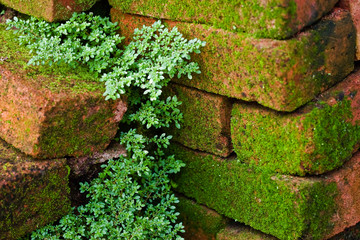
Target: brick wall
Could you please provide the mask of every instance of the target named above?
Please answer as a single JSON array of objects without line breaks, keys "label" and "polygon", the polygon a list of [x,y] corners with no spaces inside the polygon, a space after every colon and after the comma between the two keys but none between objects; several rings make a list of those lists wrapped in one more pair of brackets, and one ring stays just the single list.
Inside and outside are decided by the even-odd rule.
[{"label": "brick wall", "polygon": [[[194,54],[193,60],[199,63],[202,73],[190,79],[174,78],[165,91],[165,95],[176,95],[184,103],[181,107],[184,117],[182,129],[170,129],[176,143],[170,150],[187,165],[173,179],[178,186],[175,190],[181,195],[180,216],[186,227],[186,239],[282,239],[342,239],[346,236],[359,237],[355,226],[351,233],[341,233],[360,222],[360,154],[358,150],[360,139],[360,82],[359,53],[360,11],[356,0],[264,0],[244,1],[147,0],[131,1],[110,0],[112,21],[119,23],[119,32],[129,43],[134,29],[160,19],[171,28],[176,26],[186,38],[197,38],[207,42],[200,54]],[[105,149],[114,135],[113,130],[127,107],[123,101],[105,103],[101,99],[101,91],[78,93],[65,86],[66,94],[24,81],[20,71],[12,71],[12,62],[6,62],[0,65],[2,78],[0,84],[0,137],[32,157],[28,162],[39,161],[33,158],[56,159],[47,169],[60,169],[65,166],[61,157],[76,156],[69,162],[73,173],[80,169],[86,169],[85,158],[98,163],[102,157],[93,153]],[[50,21],[65,19],[74,11],[85,11],[97,1],[65,1],[45,0],[26,5],[24,1],[0,1],[4,4],[24,13],[42,17]],[[63,138],[56,138],[57,151],[49,152],[46,147],[51,141],[47,138],[58,118],[76,125],[71,127],[69,136],[82,136],[86,132],[91,132],[93,141],[85,143],[81,138],[63,142]],[[109,119],[100,132],[107,132],[107,138],[97,139],[97,133],[85,119],[92,117],[95,125],[97,113]],[[24,143],[18,137],[26,138],[27,130],[37,137]],[[61,201],[69,201],[68,189],[62,189]],[[4,150],[6,162],[0,164],[4,170],[11,154]],[[5,178],[4,184],[17,186],[18,182]],[[4,224],[9,229],[4,236],[13,237],[11,227]],[[25,113],[29,103],[33,106],[29,114]],[[23,170],[19,175],[24,176],[28,173]],[[26,231],[34,229],[30,223]],[[40,11],[36,4],[43,6]]]}]

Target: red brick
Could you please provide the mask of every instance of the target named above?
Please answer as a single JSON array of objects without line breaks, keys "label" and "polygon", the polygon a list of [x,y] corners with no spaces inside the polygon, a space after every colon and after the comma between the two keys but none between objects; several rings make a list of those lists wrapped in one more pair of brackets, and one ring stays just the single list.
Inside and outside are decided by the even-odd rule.
[{"label": "red brick", "polygon": [[40,227],[53,222],[70,211],[70,206],[68,180],[69,170],[66,164],[66,159],[57,159],[38,161],[26,156],[0,139],[0,235],[0,239],[15,240]]},{"label": "red brick", "polygon": [[232,141],[239,160],[248,163],[254,163],[258,165],[281,173],[294,175],[319,174],[336,169],[351,157],[352,153],[357,149],[360,142],[360,68],[342,82],[325,92],[316,99],[300,109],[292,113],[283,113],[270,110],[255,104],[236,103],[233,108],[231,125],[232,131]]},{"label": "red brick", "polygon": [[337,0],[297,0],[293,1],[289,0],[281,0],[221,1],[209,0],[205,1],[189,0],[140,0],[134,1],[110,0],[109,3],[116,8],[124,12],[133,14],[149,16],[157,18],[168,19],[180,21],[201,23],[236,32],[246,32],[258,37],[282,39],[291,37],[306,26],[308,26],[319,19],[333,8]]},{"label": "red brick", "polygon": [[360,221],[360,174],[360,152],[356,153],[341,169],[316,177],[297,177],[275,173],[241,163],[235,159],[224,159],[211,155],[190,150],[178,145],[172,147],[173,153],[187,165],[173,178],[178,186],[176,190],[190,198],[213,209],[223,215],[250,226],[263,232],[284,240],[291,239],[326,239],[335,235],[354,225]]},{"label": "red brick", "polygon": [[[186,39],[198,38],[207,42],[206,46],[201,49],[201,54],[194,54],[192,59],[200,65],[201,74],[194,74],[191,80],[184,78],[180,79],[174,78],[173,81],[192,87],[217,94],[249,101],[255,101],[269,108],[282,111],[292,111],[308,102],[321,92],[340,81],[353,70],[353,64],[355,49],[355,32],[350,15],[347,11],[337,9],[309,29],[288,40],[255,39],[245,34],[235,33],[199,24],[195,24],[165,21],[170,27],[176,26]],[[127,43],[131,38],[134,29],[151,24],[154,20],[149,18],[126,14],[112,8],[111,13],[112,21],[119,22],[120,33],[127,38]]]},{"label": "red brick", "polygon": [[96,0],[15,0],[0,0],[0,3],[4,5],[14,9],[22,13],[36,17],[44,19],[51,22],[55,21],[66,20],[70,18],[74,12],[80,12],[85,11],[91,8],[96,2]]},{"label": "red brick", "polygon": [[356,60],[360,60],[360,0],[341,0],[339,3],[340,7],[344,8],[349,10],[356,29]]},{"label": "red brick", "polygon": [[117,132],[117,125],[127,108],[125,102],[121,100],[107,102],[103,96],[104,86],[86,68],[80,67],[75,70],[66,65],[58,66],[28,66],[27,62],[30,57],[26,48],[18,45],[13,41],[11,32],[0,29],[2,44],[0,48],[0,56],[7,56],[0,66],[0,137],[25,153],[37,158],[57,158],[65,156],[81,156],[105,149]]},{"label": "red brick", "polygon": [[123,146],[116,142],[112,142],[106,150],[102,152],[96,152],[90,155],[76,158],[71,158],[67,160],[67,164],[69,165],[70,169],[69,184],[71,193],[70,198],[73,206],[78,206],[86,204],[88,202],[88,198],[86,198],[86,193],[80,193],[80,182],[89,182],[98,176],[98,173],[102,171],[101,165],[105,164],[109,159],[114,159],[119,158],[120,155],[126,155],[126,150]]},{"label": "red brick", "polygon": [[215,211],[197,203],[183,196],[178,196],[180,202],[176,205],[176,209],[180,214],[178,220],[183,223],[185,229],[185,233],[181,234],[184,239],[189,240],[215,240],[217,234],[221,229],[225,228],[230,221],[231,220],[219,214]]},{"label": "red brick", "polygon": [[250,228],[250,227],[239,224],[233,224],[228,226],[224,229],[219,232],[216,237],[216,240],[277,240],[278,238],[265,234],[257,230]]},{"label": "red brick", "polygon": [[190,148],[208,152],[221,156],[226,157],[232,152],[232,148],[230,136],[230,127],[231,101],[226,97],[209,93],[192,88],[187,87],[176,84],[171,84],[169,88],[164,92],[165,96],[172,96],[176,95],[178,99],[182,104],[179,108],[183,116],[183,122],[180,129],[173,127],[169,129],[169,134],[173,135],[173,139]]}]

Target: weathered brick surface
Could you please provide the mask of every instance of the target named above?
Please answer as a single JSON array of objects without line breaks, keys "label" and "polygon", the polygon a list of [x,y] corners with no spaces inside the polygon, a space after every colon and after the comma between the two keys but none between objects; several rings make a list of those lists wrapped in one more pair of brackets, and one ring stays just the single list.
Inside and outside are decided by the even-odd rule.
[{"label": "weathered brick surface", "polygon": [[360,154],[358,153],[339,170],[323,176],[303,178],[277,174],[243,164],[235,159],[223,159],[212,155],[193,151],[177,145],[173,150],[177,157],[185,162],[187,166],[173,179],[178,185],[177,190],[187,196],[193,198],[199,203],[204,204],[220,213],[268,234],[275,236],[281,239],[326,239],[338,233],[360,221],[360,192],[358,191],[360,183],[360,177],[358,173],[360,169]]},{"label": "weathered brick surface", "polygon": [[356,225],[346,229],[346,230],[329,239],[330,240],[355,240],[360,239],[360,222],[356,224]]},{"label": "weathered brick surface", "polygon": [[356,30],[356,60],[360,60],[360,0],[340,0],[339,4],[340,6],[341,7],[346,9],[350,11]]},{"label": "weathered brick surface", "polygon": [[177,204],[176,209],[180,214],[178,218],[179,221],[182,222],[185,228],[185,233],[182,233],[182,237],[187,240],[215,240],[217,234],[220,230],[225,228],[227,224],[230,220],[226,217],[222,216],[213,210],[206,207],[202,205],[196,203],[196,202],[185,197],[179,197],[180,202]]},{"label": "weathered brick surface", "polygon": [[341,83],[327,91],[315,100],[299,110],[292,113],[282,113],[267,109],[256,104],[248,104],[240,103],[234,104],[231,123],[232,139],[234,150],[241,161],[249,163],[251,162],[281,173],[301,175],[310,174],[320,174],[340,167],[351,155],[357,148],[360,141],[360,93],[360,68]]},{"label": "weathered brick surface", "polygon": [[38,161],[26,156],[0,139],[0,239],[15,240],[36,229],[52,222],[64,215],[70,210],[68,179],[69,170],[65,159],[58,159]]},{"label": "weathered brick surface", "polygon": [[183,116],[183,122],[180,129],[173,127],[169,130],[169,134],[173,135],[175,140],[190,148],[204,151],[225,157],[229,155],[232,151],[230,135],[230,127],[231,101],[226,97],[205,92],[176,84],[171,84],[164,92],[164,96],[172,96],[176,95],[178,99],[182,104],[179,108]]},{"label": "weathered brick surface", "polygon": [[126,110],[126,105],[122,100],[112,101],[106,101],[102,95],[104,90],[103,83],[99,83],[85,68],[72,69],[68,66],[44,66],[38,67],[28,66],[26,63],[29,58],[28,50],[18,45],[14,41],[12,33],[1,28],[0,37],[2,44],[0,48],[0,56],[4,56],[1,61],[0,70],[0,137],[27,154],[37,158],[56,158],[66,156],[80,156],[90,154],[94,152],[104,150],[116,133],[118,123]]},{"label": "weathered brick surface", "polygon": [[0,3],[4,5],[14,9],[22,13],[44,19],[51,22],[55,21],[66,20],[70,18],[74,12],[78,12],[85,11],[91,8],[95,4],[97,0],[15,0],[0,0]]},{"label": "weathered brick surface", "polygon": [[293,1],[289,0],[255,0],[249,1],[245,0],[229,1],[221,1],[209,0],[205,1],[189,0],[138,0],[134,1],[110,0],[110,4],[123,12],[153,17],[180,21],[201,23],[236,32],[246,32],[254,35],[258,37],[282,39],[291,37],[304,27],[313,23],[332,9],[338,0],[297,0]]},{"label": "weathered brick surface", "polygon": [[[265,106],[282,111],[292,111],[312,99],[318,94],[344,78],[349,73],[353,70],[353,63],[355,51],[355,31],[348,11],[335,9],[331,14],[325,17],[318,23],[309,29],[288,40],[254,39],[245,34],[239,34],[224,30],[213,28],[205,25],[165,21],[170,27],[177,26],[179,30],[188,39],[197,38],[208,42],[200,54],[194,54],[192,59],[200,64],[202,74],[193,74],[193,79],[180,79],[174,78],[173,81],[213,93],[249,101],[255,101]],[[120,32],[129,41],[135,28],[139,28],[143,25],[150,25],[154,20],[144,17],[126,14],[112,8],[111,13],[113,22],[120,22]]]},{"label": "weathered brick surface", "polygon": [[126,151],[125,147],[113,141],[104,152],[96,152],[90,155],[76,158],[71,158],[67,159],[67,163],[70,168],[69,184],[70,190],[70,197],[72,205],[75,206],[85,205],[88,201],[88,198],[86,198],[86,193],[80,193],[80,182],[89,182],[98,176],[98,173],[102,171],[101,165],[105,163],[110,159],[114,159],[118,158],[122,155],[126,155]]},{"label": "weathered brick surface", "polygon": [[265,234],[257,230],[250,228],[250,227],[239,224],[233,224],[228,226],[224,229],[219,232],[216,237],[216,240],[277,240],[278,238]]}]

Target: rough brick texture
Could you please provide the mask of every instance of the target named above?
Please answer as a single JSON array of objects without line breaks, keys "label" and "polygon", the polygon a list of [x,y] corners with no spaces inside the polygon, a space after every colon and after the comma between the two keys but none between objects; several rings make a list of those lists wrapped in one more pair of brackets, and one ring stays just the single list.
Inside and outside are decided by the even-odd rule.
[{"label": "rough brick texture", "polygon": [[28,50],[18,45],[14,41],[12,33],[1,28],[0,37],[2,44],[0,48],[0,56],[4,56],[0,65],[0,137],[27,154],[37,158],[56,158],[66,156],[80,156],[90,154],[96,151],[104,150],[116,133],[118,123],[126,110],[126,105],[122,100],[112,101],[106,101],[102,95],[104,90],[103,85],[84,68],[71,69],[71,67],[65,65],[52,67],[44,66],[37,67],[29,66],[26,63],[30,56],[27,54]]},{"label": "rough brick texture", "polygon": [[89,182],[98,176],[98,173],[102,171],[101,165],[105,163],[110,159],[119,158],[120,155],[126,155],[126,149],[121,145],[113,141],[108,147],[105,151],[93,153],[92,155],[75,158],[70,158],[66,161],[70,168],[69,184],[71,195],[70,193],[70,198],[73,206],[77,206],[84,205],[89,202],[87,197],[86,199],[86,193],[80,193],[80,182]]},{"label": "rough brick texture", "polygon": [[230,100],[226,97],[205,92],[195,89],[178,85],[179,84],[171,84],[164,92],[164,96],[172,96],[176,95],[182,105],[178,107],[183,115],[183,122],[180,129],[174,127],[169,130],[169,134],[173,135],[175,140],[190,148],[204,151],[225,157],[229,155],[232,151],[230,136],[230,124],[231,104]]},{"label": "rough brick texture", "polygon": [[[245,34],[237,34],[229,31],[213,28],[205,25],[165,21],[171,28],[176,25],[186,39],[198,38],[207,42],[206,46],[201,49],[202,54],[194,54],[192,59],[200,64],[202,74],[193,74],[193,79],[180,79],[174,78],[173,81],[210,92],[245,100],[258,102],[262,105],[281,111],[292,111],[312,99],[318,94],[342,79],[353,70],[353,63],[355,51],[355,32],[350,15],[346,10],[335,9],[331,14],[325,17],[318,23],[309,29],[288,40],[254,39]],[[150,25],[154,20],[144,17],[126,14],[118,10],[111,9],[112,21],[119,22],[120,32],[129,41],[135,28],[139,28],[143,25]]]},{"label": "rough brick texture", "polygon": [[191,200],[184,197],[179,197],[180,202],[177,204],[176,208],[180,214],[178,218],[184,225],[185,229],[185,233],[182,234],[182,237],[187,240],[216,240],[216,235],[220,230],[225,228],[227,224],[230,220],[227,218],[222,216],[213,210],[210,209]]},{"label": "rough brick texture", "polygon": [[356,47],[357,45],[356,52],[356,60],[360,60],[360,0],[340,0],[339,5],[341,7],[346,9],[350,11],[356,30]]},{"label": "rough brick texture", "polygon": [[36,161],[26,156],[0,139],[0,235],[0,239],[15,240],[36,229],[52,222],[64,215],[70,210],[70,206],[68,180],[69,169],[65,159],[59,159]]},{"label": "rough brick texture", "polygon": [[177,190],[187,196],[193,198],[199,203],[204,204],[220,213],[268,234],[275,236],[281,239],[325,239],[338,233],[360,221],[360,194],[358,190],[360,182],[359,170],[360,166],[360,154],[358,153],[341,169],[330,174],[319,177],[303,178],[277,174],[241,163],[235,159],[223,159],[210,154],[200,153],[174,145],[173,150],[177,157],[185,162],[186,166],[173,180],[178,184]]},{"label": "rough brick texture", "polygon": [[261,232],[246,226],[238,224],[233,224],[228,226],[224,229],[219,232],[216,237],[216,240],[276,240],[279,239],[272,236],[268,235],[267,235]]},{"label": "rough brick texture", "polygon": [[357,70],[343,81],[320,96],[315,100],[297,111],[292,113],[281,113],[270,110],[255,104],[248,104],[240,103],[234,104],[231,123],[232,139],[234,149],[240,161],[259,165],[281,173],[301,175],[310,174],[320,174],[340,167],[351,155],[357,148],[360,141],[360,93],[360,70]]},{"label": "rough brick texture", "polygon": [[123,12],[153,17],[180,21],[201,23],[236,32],[246,32],[258,37],[282,39],[291,37],[305,26],[312,24],[332,9],[337,0],[251,0],[222,1],[208,0],[204,1],[190,0],[132,0],[128,1],[116,0],[109,0],[110,4]]},{"label": "rough brick texture", "polygon": [[44,19],[51,22],[55,21],[66,20],[70,18],[74,12],[78,12],[85,11],[91,8],[95,4],[97,0],[0,0],[0,3],[5,5],[18,11],[22,13]]}]

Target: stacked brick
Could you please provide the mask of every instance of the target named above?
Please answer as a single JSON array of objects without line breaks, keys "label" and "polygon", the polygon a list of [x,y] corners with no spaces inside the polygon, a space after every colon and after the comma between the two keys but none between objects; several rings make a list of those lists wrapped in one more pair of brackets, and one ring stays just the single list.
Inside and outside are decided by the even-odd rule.
[{"label": "stacked brick", "polygon": [[39,18],[44,19],[51,22],[55,21],[66,20],[70,18],[74,12],[78,12],[85,11],[91,8],[98,0],[15,0],[0,0],[0,4],[2,4],[15,10],[19,12]]},{"label": "stacked brick", "polygon": [[[193,55],[193,60],[199,63],[202,73],[189,80],[184,78],[174,79],[165,93],[171,95],[176,94],[183,103],[184,122],[182,130],[170,130],[177,144],[170,150],[186,163],[181,173],[173,177],[178,186],[176,190],[185,197],[193,199],[196,203],[184,199],[180,211],[189,232],[185,239],[329,239],[360,221],[360,195],[357,189],[360,185],[360,156],[357,151],[360,141],[360,101],[359,92],[360,70],[354,67],[356,44],[356,29],[350,12],[335,5],[337,1],[292,1],[284,0],[226,1],[171,1],[154,0],[128,1],[110,0],[112,21],[119,22],[120,32],[130,42],[134,28],[152,24],[157,19],[161,19],[170,27],[177,27],[186,39],[197,38],[207,42],[201,53]],[[233,219],[252,228],[229,224]],[[199,203],[213,210],[203,210]],[[193,220],[208,224],[201,226]]]},{"label": "stacked brick", "polygon": [[4,25],[0,25],[0,105],[0,239],[15,240],[36,229],[49,223],[53,222],[70,211],[70,189],[69,178],[76,179],[82,177],[88,173],[91,165],[101,164],[104,160],[116,157],[125,153],[123,149],[118,147],[105,150],[116,133],[118,124],[127,108],[126,102],[122,100],[112,101],[105,101],[103,94],[103,84],[99,82],[85,69],[79,68],[75,70],[66,65],[49,67],[39,66],[28,66],[27,62],[31,56],[26,49],[15,42],[15,37],[11,31],[6,31]]}]

